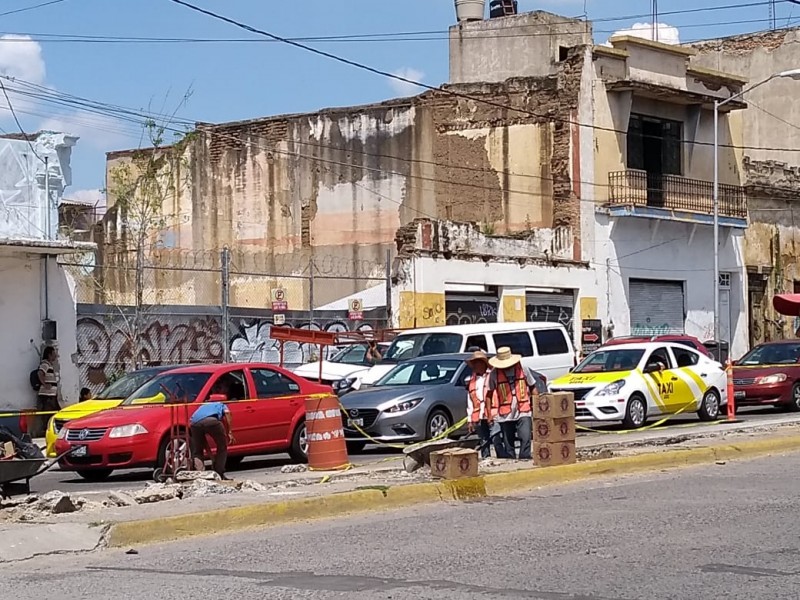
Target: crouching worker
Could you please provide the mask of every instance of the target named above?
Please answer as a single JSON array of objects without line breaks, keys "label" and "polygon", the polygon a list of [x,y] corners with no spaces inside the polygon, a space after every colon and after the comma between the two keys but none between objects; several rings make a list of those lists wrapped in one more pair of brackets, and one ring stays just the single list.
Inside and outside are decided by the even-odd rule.
[{"label": "crouching worker", "polygon": [[227,406],[221,402],[210,402],[202,405],[194,412],[190,420],[190,431],[191,453],[195,470],[201,471],[205,469],[204,460],[204,451],[208,447],[206,437],[211,437],[216,447],[216,452],[213,462],[213,469],[219,474],[222,479],[227,479],[225,473],[228,445],[235,443],[231,427],[231,415]]}]

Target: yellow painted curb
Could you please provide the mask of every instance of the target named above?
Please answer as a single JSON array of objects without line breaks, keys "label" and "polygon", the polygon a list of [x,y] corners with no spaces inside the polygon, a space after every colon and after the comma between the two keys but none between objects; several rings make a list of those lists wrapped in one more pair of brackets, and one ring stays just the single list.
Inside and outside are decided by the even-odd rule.
[{"label": "yellow painted curb", "polygon": [[340,516],[349,514],[390,509],[443,501],[460,501],[524,491],[543,486],[669,468],[676,468],[709,463],[721,460],[733,460],[800,451],[800,436],[789,436],[731,444],[682,449],[582,462],[570,465],[489,474],[471,479],[382,487],[366,487],[352,491],[314,497],[258,504],[162,518],[118,523],[112,526],[106,538],[108,547],[127,547],[151,543],[174,541],[188,537],[219,534],[246,529],[279,525],[299,521]]}]

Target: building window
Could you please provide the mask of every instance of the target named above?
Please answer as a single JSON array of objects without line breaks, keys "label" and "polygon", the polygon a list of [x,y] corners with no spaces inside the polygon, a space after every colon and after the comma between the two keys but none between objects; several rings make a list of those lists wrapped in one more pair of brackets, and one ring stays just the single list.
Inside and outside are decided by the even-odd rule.
[{"label": "building window", "polygon": [[682,123],[675,121],[667,120],[632,114],[630,118],[627,140],[627,168],[640,170],[660,175],[682,175]]},{"label": "building window", "polygon": [[727,272],[724,273],[720,272],[719,275],[719,287],[722,289],[731,289],[731,273]]}]

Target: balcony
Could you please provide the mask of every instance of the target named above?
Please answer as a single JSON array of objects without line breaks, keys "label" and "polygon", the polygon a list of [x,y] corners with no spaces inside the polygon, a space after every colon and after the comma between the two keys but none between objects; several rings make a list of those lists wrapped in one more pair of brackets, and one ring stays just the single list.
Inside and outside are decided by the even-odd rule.
[{"label": "balcony", "polygon": [[[611,214],[619,216],[624,214],[654,218],[663,218],[703,223],[709,222],[713,214],[713,182],[690,179],[681,176],[656,174],[633,169],[609,173],[609,198],[604,208]],[[719,212],[721,224],[736,227],[746,227],[747,214],[747,202],[744,188],[740,186],[719,184]]]}]

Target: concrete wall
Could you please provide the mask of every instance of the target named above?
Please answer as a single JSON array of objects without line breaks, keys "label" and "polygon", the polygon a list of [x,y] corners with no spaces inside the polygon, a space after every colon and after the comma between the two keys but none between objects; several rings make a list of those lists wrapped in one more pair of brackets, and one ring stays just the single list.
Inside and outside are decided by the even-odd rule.
[{"label": "concrete wall", "polygon": [[562,59],[562,49],[592,44],[591,23],[541,11],[536,11],[508,17],[458,23],[450,28],[450,83],[498,82],[517,77],[540,77],[550,75],[556,72]]},{"label": "concrete wall", "polygon": [[[773,294],[793,291],[795,282],[800,280],[800,271],[797,266],[797,245],[800,239],[794,204],[800,191],[800,153],[790,150],[800,148],[800,130],[792,125],[800,123],[800,107],[794,100],[800,92],[800,82],[790,79],[777,78],[748,92],[744,97],[750,108],[731,115],[731,122],[742,128],[745,147],[743,173],[748,190],[750,222],[745,241],[745,260],[748,270],[766,277],[766,298],[757,314],[752,314],[753,328],[757,334],[753,341],[762,341],[792,336],[799,323],[796,319],[782,319],[772,308]],[[797,68],[800,63],[800,29],[794,28],[779,31],[714,40],[694,45],[698,52],[695,61],[707,67],[743,74],[755,85],[775,74]]]},{"label": "concrete wall", "polygon": [[[7,281],[15,283],[3,287],[3,291],[0,295],[0,318],[4,326],[0,330],[0,345],[3,349],[3,359],[0,363],[0,378],[4,383],[3,392],[0,396],[0,410],[31,409],[35,407],[35,392],[30,388],[29,373],[39,365],[39,353],[43,350],[42,321],[46,316],[57,322],[58,342],[52,345],[57,346],[60,356],[59,360],[61,403],[66,404],[77,402],[79,389],[78,370],[73,361],[76,350],[76,311],[72,293],[72,285],[63,269],[58,266],[54,258],[49,259],[47,292],[44,285],[44,259],[39,256],[3,253],[0,257],[0,267]],[[50,310],[45,312],[45,297]]]},{"label": "concrete wall", "polygon": [[[584,53],[572,53],[553,77],[518,79],[501,84],[475,84],[452,87],[457,93],[513,106],[504,118],[495,106],[439,92],[375,105],[201,127],[187,154],[191,175],[175,202],[164,202],[165,241],[147,257],[151,264],[176,264],[170,257],[190,252],[213,262],[224,244],[230,246],[236,271],[255,274],[296,275],[306,272],[312,258],[317,265],[339,265],[335,279],[315,288],[315,307],[375,285],[375,279],[383,276],[387,251],[393,252],[395,231],[420,216],[482,223],[485,231],[499,234],[566,227],[572,235],[573,254],[580,258],[580,211],[575,188],[574,130],[560,124],[575,119]],[[238,305],[257,306],[270,292],[262,287],[249,288],[246,275],[232,288]],[[104,264],[131,265],[131,253],[113,256],[114,246],[105,246]],[[219,301],[219,289],[211,286],[194,302],[208,305]],[[127,153],[111,153],[108,162],[109,174],[125,162]],[[307,283],[295,292],[299,309],[309,308]],[[187,280],[165,278],[160,290],[191,285]],[[119,229],[122,225],[108,217],[107,226]]]}]

